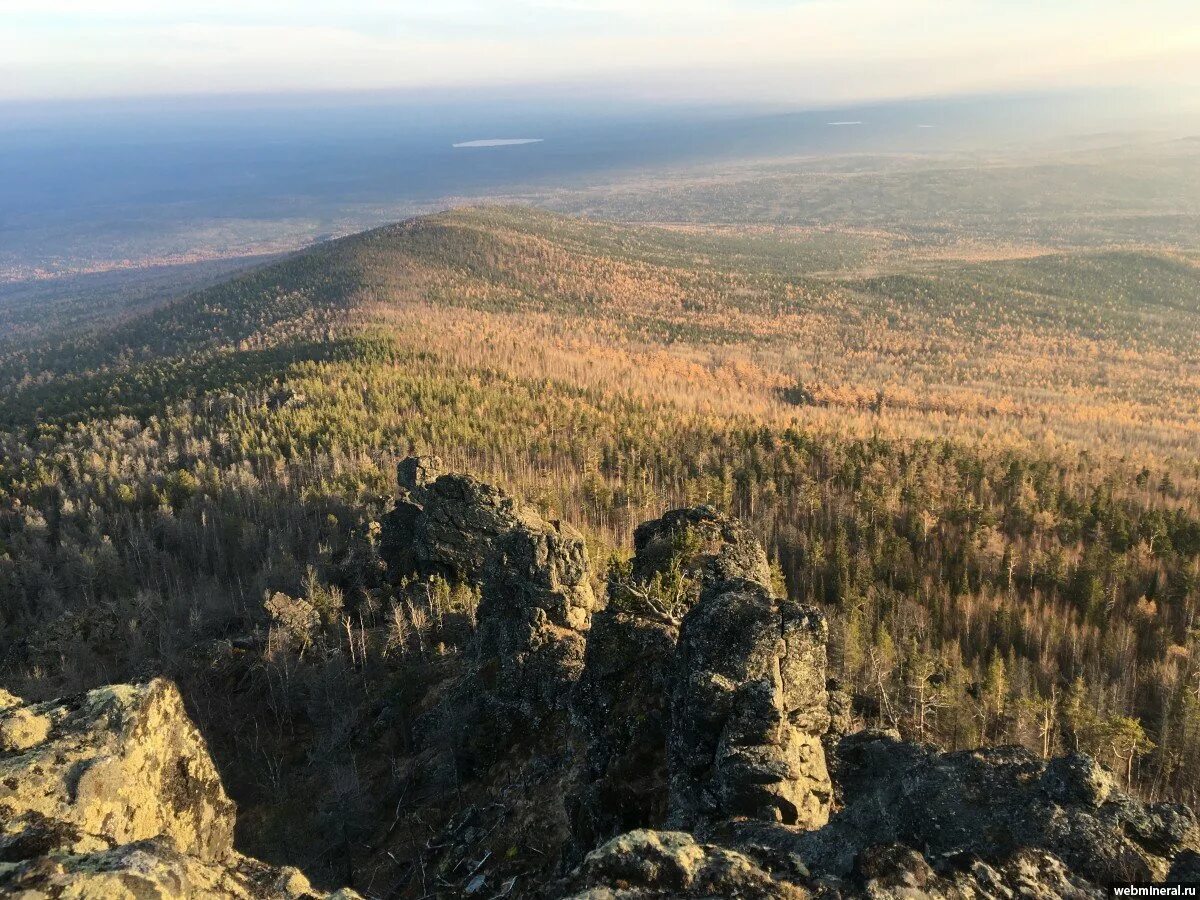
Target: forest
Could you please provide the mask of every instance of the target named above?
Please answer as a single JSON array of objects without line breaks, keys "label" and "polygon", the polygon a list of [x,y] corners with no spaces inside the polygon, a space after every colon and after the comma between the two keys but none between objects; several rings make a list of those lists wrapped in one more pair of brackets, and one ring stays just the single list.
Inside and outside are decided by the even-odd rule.
[{"label": "forest", "polygon": [[373,801],[360,745],[345,737],[367,728],[380,695],[409,693],[465,649],[474,598],[440,583],[406,594],[379,576],[378,521],[396,495],[396,460],[420,452],[508,489],[585,533],[597,583],[629,556],[633,527],[677,505],[707,503],[741,517],[763,541],[788,595],[823,606],[832,621],[831,670],[854,698],[855,719],[949,748],[1020,743],[1045,757],[1077,748],[1099,757],[1137,795],[1197,803],[1200,787],[1200,262],[1170,241],[1079,240],[1071,227],[1016,253],[1006,235],[987,253],[983,231],[963,247],[875,230],[808,223],[706,226],[683,214],[675,224],[616,224],[508,205],[445,212],[333,241],[161,303],[91,318],[69,303],[42,324],[27,315],[23,338],[0,343],[0,683],[34,699],[163,671],[177,676],[220,759],[262,856],[288,859],[313,832],[288,819],[317,781],[333,785],[310,813],[352,829],[352,810]]}]

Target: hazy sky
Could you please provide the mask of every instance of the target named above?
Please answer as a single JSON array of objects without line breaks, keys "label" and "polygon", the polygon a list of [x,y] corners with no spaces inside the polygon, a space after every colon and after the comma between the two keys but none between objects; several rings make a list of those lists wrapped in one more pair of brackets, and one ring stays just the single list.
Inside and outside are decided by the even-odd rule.
[{"label": "hazy sky", "polygon": [[810,103],[1014,89],[1048,89],[1098,85],[1200,86],[1200,0],[672,0],[205,0],[0,0],[0,99],[361,89],[518,84],[580,84],[662,98]]}]

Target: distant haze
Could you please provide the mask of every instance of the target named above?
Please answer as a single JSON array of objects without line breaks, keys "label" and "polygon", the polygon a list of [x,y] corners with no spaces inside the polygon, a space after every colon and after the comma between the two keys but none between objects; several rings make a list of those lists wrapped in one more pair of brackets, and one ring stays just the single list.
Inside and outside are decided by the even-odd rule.
[{"label": "distant haze", "polygon": [[841,103],[906,96],[1117,85],[1193,87],[1200,83],[1200,5],[1193,0],[1055,0],[962,0],[558,0],[448,0],[435,4],[398,0],[348,0],[334,5],[311,0],[107,0],[5,0],[0,6],[0,99],[390,89],[564,84],[631,96],[728,102]]},{"label": "distant haze", "polygon": [[998,96],[782,112],[642,103],[608,104],[527,94],[516,97],[496,92],[367,95],[48,103],[0,111],[0,282],[67,273],[286,250],[442,206],[499,196],[573,188],[626,173],[728,161],[814,154],[917,153],[1003,148],[1067,136],[1158,125],[1187,129],[1175,116],[1136,119],[1130,110],[1152,108],[1139,93],[1118,92]]}]

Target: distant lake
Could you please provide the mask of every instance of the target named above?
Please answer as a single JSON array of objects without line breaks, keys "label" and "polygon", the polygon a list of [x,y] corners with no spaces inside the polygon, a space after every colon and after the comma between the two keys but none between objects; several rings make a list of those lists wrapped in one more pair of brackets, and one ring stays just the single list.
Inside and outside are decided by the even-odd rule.
[{"label": "distant lake", "polygon": [[506,139],[482,139],[460,142],[451,145],[455,148],[481,148],[522,145],[538,143],[544,142],[542,138],[510,138]]}]

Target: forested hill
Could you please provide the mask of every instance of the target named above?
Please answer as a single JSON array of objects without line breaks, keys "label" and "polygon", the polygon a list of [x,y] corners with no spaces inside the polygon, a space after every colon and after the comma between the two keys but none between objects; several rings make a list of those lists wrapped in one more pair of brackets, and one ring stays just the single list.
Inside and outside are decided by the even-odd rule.
[{"label": "forested hill", "polygon": [[1030,432],[1042,444],[1068,438],[1085,447],[1097,439],[1170,456],[1192,457],[1200,443],[1200,354],[1193,339],[1200,321],[1200,266],[1174,253],[1124,250],[1057,252],[1013,259],[926,259],[889,239],[835,231],[658,229],[609,226],[513,208],[447,212],[335,241],[82,337],[46,340],[0,351],[0,383],[6,390],[0,416],[12,425],[38,416],[52,421],[121,410],[144,417],[159,399],[220,388],[282,364],[292,352],[309,359],[350,320],[360,323],[383,307],[419,303],[502,314],[580,317],[578,328],[622,344],[687,346],[722,357],[715,369],[737,360],[739,381],[767,402],[845,412],[887,410],[884,424],[910,434]]},{"label": "forested hill", "polygon": [[[463,652],[463,597],[435,590],[403,597],[379,576],[376,523],[395,494],[395,460],[434,451],[451,467],[499,484],[586,531],[598,580],[629,551],[632,527],[674,506],[707,503],[742,518],[767,547],[777,579],[794,599],[821,603],[832,619],[831,670],[856,696],[856,718],[950,747],[1022,742],[1039,754],[1086,748],[1146,795],[1194,800],[1200,787],[1200,469],[1200,265],[1168,247],[927,248],[882,232],[815,227],[634,227],[592,222],[511,207],[452,211],[334,241],[121,320],[59,331],[48,321],[36,339],[0,350],[0,684],[31,700],[157,671],[178,676],[256,836],[252,851],[277,859],[309,849],[312,815],[338,816],[370,792],[341,778],[365,747],[343,738],[363,725],[384,685],[416,683]],[[314,654],[254,643],[277,625],[264,602],[278,595],[306,601],[319,617]]]}]

